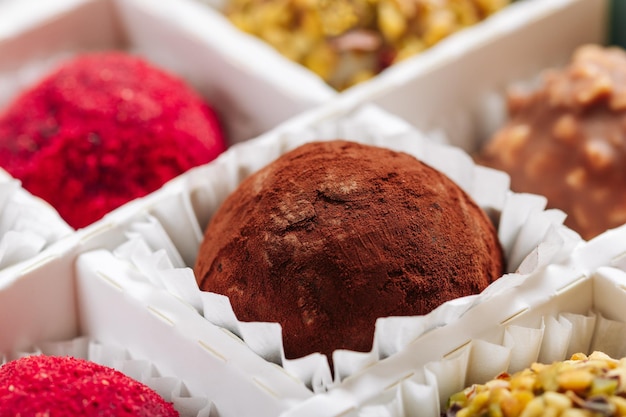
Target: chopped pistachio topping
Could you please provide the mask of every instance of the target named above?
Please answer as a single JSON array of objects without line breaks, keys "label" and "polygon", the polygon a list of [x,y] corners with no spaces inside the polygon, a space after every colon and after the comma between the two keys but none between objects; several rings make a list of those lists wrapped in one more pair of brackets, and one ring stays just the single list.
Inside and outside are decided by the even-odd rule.
[{"label": "chopped pistachio topping", "polygon": [[588,356],[580,353],[572,356],[570,360],[548,364],[535,363],[525,370],[512,374],[504,373],[482,385],[476,384],[450,397],[446,417],[611,417],[626,416],[626,358],[617,361],[600,352],[595,352]]}]

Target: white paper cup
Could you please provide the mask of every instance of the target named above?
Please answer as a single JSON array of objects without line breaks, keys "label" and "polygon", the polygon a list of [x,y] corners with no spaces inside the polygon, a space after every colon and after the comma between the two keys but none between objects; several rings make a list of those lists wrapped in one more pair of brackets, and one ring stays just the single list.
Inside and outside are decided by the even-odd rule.
[{"label": "white paper cup", "polygon": [[[429,357],[412,354],[412,344],[431,333],[435,329],[453,323],[498,294],[512,291],[524,282],[529,274],[550,263],[565,259],[581,241],[579,236],[562,225],[563,214],[555,210],[544,210],[545,199],[531,195],[514,194],[508,190],[508,177],[500,172],[476,166],[468,155],[457,148],[442,145],[426,138],[398,119],[367,105],[348,113],[305,115],[252,141],[235,146],[211,163],[190,171],[151,195],[111,213],[85,233],[92,234],[84,239],[88,246],[111,250],[118,264],[116,275],[144,280],[186,302],[210,322],[238,336],[265,361],[277,364],[318,395],[304,402],[314,404],[329,402],[330,406],[317,409],[323,415],[352,401],[362,402],[376,395],[408,369],[414,369],[429,361]],[[294,360],[284,359],[279,325],[272,323],[245,323],[237,320],[226,297],[198,290],[193,273],[189,267],[194,264],[206,224],[221,202],[245,177],[266,165],[283,153],[311,140],[326,140],[340,138],[391,148],[409,153],[440,170],[454,180],[497,220],[499,238],[506,254],[508,274],[479,295],[461,298],[444,304],[428,315],[416,317],[380,319],[377,324],[373,350],[368,353],[337,351],[333,357],[335,365],[333,380],[325,358],[317,354]],[[105,273],[114,264],[113,260],[93,262],[89,267]],[[393,358],[402,356],[402,360],[391,366],[383,365]],[[350,400],[336,400],[341,395]]]},{"label": "white paper cup", "polygon": [[0,270],[10,267],[32,258],[48,247],[72,233],[73,229],[65,222],[51,206],[44,201],[32,195],[22,188],[19,181],[12,178],[4,171],[0,170]]}]

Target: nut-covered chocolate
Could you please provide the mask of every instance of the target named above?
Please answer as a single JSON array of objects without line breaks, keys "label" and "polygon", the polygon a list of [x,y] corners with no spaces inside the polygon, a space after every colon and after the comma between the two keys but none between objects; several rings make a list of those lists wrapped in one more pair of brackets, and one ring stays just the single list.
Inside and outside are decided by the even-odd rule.
[{"label": "nut-covered chocolate", "polygon": [[540,416],[583,417],[619,417],[626,416],[626,388],[624,382],[626,374],[626,359],[613,359],[601,352],[597,351],[587,355],[580,353],[574,354],[569,360],[556,362],[549,364],[534,363],[529,367],[512,375],[504,373],[483,384],[475,384],[452,396],[449,400],[448,410],[441,416],[450,417],[471,417],[494,416],[519,417]]},{"label": "nut-covered chocolate", "polygon": [[514,191],[540,194],[547,197],[549,207],[562,209],[568,215],[565,224],[580,233],[583,238],[589,239],[610,228],[616,227],[626,222],[626,149],[626,54],[622,49],[587,45],[576,51],[569,66],[561,70],[553,70],[546,73],[539,88],[530,92],[510,91],[508,98],[510,119],[485,147],[478,159],[480,163],[508,172],[511,177],[511,187]]},{"label": "nut-covered chocolate", "polygon": [[262,39],[288,58],[305,66],[317,74],[333,87],[340,90],[344,89],[374,76],[386,67],[425,50],[451,34],[480,21],[508,4],[510,0],[330,0],[311,1],[290,0],[228,0],[224,7],[225,13],[237,27]]},{"label": "nut-covered chocolate", "polygon": [[318,351],[330,356],[335,349],[371,350],[376,318],[388,316],[426,314],[445,301],[479,292],[503,274],[503,255],[493,224],[482,210],[462,189],[441,173],[407,154],[377,147],[339,140],[306,144],[286,154],[245,180],[223,203],[208,225],[195,267],[196,278],[201,289],[227,295],[239,320],[279,322],[282,326],[285,354],[290,359]]}]

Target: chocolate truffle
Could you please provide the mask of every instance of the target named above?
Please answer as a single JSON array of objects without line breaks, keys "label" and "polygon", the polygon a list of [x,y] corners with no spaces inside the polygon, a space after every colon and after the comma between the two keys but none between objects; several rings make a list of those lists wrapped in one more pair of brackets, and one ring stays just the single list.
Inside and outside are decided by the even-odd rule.
[{"label": "chocolate truffle", "polygon": [[342,90],[372,77],[391,65],[425,50],[450,35],[482,20],[507,5],[511,0],[472,0],[450,1],[414,0],[408,1],[386,0],[335,0],[331,1],[267,0],[228,0],[224,7],[224,12],[237,27],[262,39],[288,58],[305,66],[317,74],[333,87]]},{"label": "chocolate truffle", "polygon": [[105,417],[176,417],[180,414],[167,402],[149,387],[130,378],[114,369],[81,359],[69,357],[37,355],[25,357],[7,363],[0,367],[0,416],[42,416],[57,417],[66,416]]},{"label": "chocolate truffle", "polygon": [[508,96],[509,120],[486,145],[477,159],[480,163],[508,172],[511,177],[512,191],[536,193],[547,197],[549,207],[561,209],[568,215],[565,224],[579,233],[584,239],[589,239],[610,228],[616,227],[626,222],[626,152],[626,54],[622,49],[587,45],[576,51],[569,66],[563,69],[546,72],[539,88],[529,92],[511,91]]},{"label": "chocolate truffle", "polygon": [[588,356],[581,353],[574,354],[570,360],[555,362],[551,364],[534,363],[528,368],[512,375],[505,373],[484,384],[476,384],[452,396],[449,401],[448,410],[441,416],[450,417],[472,417],[495,416],[517,417],[532,416],[602,416],[611,417],[626,416],[626,387],[623,380],[626,370],[626,359],[616,360],[601,352],[594,352]]},{"label": "chocolate truffle", "polygon": [[193,167],[210,161],[225,149],[225,142],[214,111],[181,80],[137,57],[121,52],[106,52],[81,55],[63,64],[31,88],[21,94],[0,115],[0,166],[22,182],[25,189],[49,202],[73,228],[86,226],[122,204],[153,191],[167,181]]},{"label": "chocolate truffle", "polygon": [[306,144],[286,154],[248,178],[225,200],[208,225],[195,266],[196,279],[201,289],[228,296],[238,320],[277,322],[282,324],[285,356],[293,359],[316,351],[330,356],[335,349],[371,350],[376,318],[388,316],[423,315],[448,300],[480,292],[503,274],[503,255],[493,224],[471,198],[443,174],[405,153],[341,140]]}]

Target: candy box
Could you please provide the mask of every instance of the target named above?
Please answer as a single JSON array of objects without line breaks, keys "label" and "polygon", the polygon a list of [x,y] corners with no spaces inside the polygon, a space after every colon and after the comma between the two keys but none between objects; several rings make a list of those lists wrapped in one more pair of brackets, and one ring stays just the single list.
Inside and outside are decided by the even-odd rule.
[{"label": "candy box", "polygon": [[[79,275],[90,280],[105,277],[112,282],[141,281],[187,305],[188,311],[209,326],[233,337],[255,353],[248,364],[281,371],[258,380],[280,400],[286,415],[336,415],[359,406],[376,397],[405,373],[426,363],[431,357],[416,355],[411,345],[437,328],[448,325],[501,291],[517,285],[538,268],[566,257],[581,241],[579,236],[562,225],[563,215],[557,210],[544,210],[545,198],[531,195],[520,195],[509,192],[507,175],[474,165],[469,156],[457,148],[442,145],[423,136],[401,120],[374,107],[365,106],[350,110],[325,107],[298,117],[259,137],[231,148],[212,163],[193,169],[150,195],[132,202],[112,212],[100,221],[81,231],[83,247],[77,261]],[[450,301],[426,316],[378,320],[372,352],[336,351],[333,356],[334,367],[331,373],[326,357],[316,353],[297,359],[286,359],[283,351],[280,326],[275,323],[249,323],[238,321],[226,297],[198,290],[192,269],[206,224],[219,205],[241,180],[287,151],[312,140],[342,138],[404,151],[414,155],[445,173],[471,195],[497,222],[499,238],[506,251],[507,273],[519,272],[510,279],[508,273],[481,294]],[[214,339],[213,356],[230,358],[230,352],[219,345],[219,339]],[[212,398],[221,415],[231,415],[226,401],[218,403],[223,393]],[[220,388],[227,391],[231,388],[225,381]],[[194,369],[188,377],[193,380],[198,370]],[[237,364],[239,359],[228,359],[228,363]],[[91,316],[90,320],[100,320],[99,316]]]},{"label": "candy box", "polygon": [[[516,290],[551,264],[564,263],[581,241],[577,235],[562,225],[564,214],[557,210],[546,210],[544,197],[510,193],[506,175],[475,166],[466,152],[437,144],[442,139],[466,149],[474,148],[474,134],[455,134],[468,124],[452,98],[452,89],[429,90],[457,79],[455,71],[480,64],[488,50],[508,50],[525,34],[566,22],[556,45],[576,31],[572,45],[601,37],[603,2],[572,0],[522,2],[494,19],[444,43],[425,54],[337,97],[323,83],[233,28],[222,16],[196,3],[167,1],[69,0],[39,7],[35,13],[21,2],[5,3],[0,13],[0,54],[7,59],[0,64],[0,103],[5,103],[56,61],[84,50],[116,48],[136,51],[185,77],[214,103],[223,116],[232,143],[239,143],[217,160],[177,178],[153,194],[123,206],[91,226],[77,232],[27,261],[0,272],[0,349],[7,358],[27,352],[47,351],[49,342],[71,341],[69,351],[80,351],[82,356],[112,344],[115,358],[146,360],[153,364],[147,374],[180,378],[183,388],[176,397],[200,397],[217,415],[357,415],[391,407],[417,411],[438,405],[437,387],[424,386],[423,365],[438,359],[442,349],[449,358],[463,357],[465,340],[451,339],[445,350],[432,340],[436,332],[462,328],[457,322],[500,300],[497,296]],[[237,321],[226,299],[198,292],[191,270],[206,223],[222,201],[242,179],[289,149],[308,141],[340,137],[411,152],[443,171],[476,199],[498,225],[498,233],[507,255],[507,275],[481,295],[454,300],[424,317],[379,321],[374,349],[369,353],[336,352],[332,374],[324,357],[316,355],[287,361],[282,353],[280,330],[274,323],[244,323]],[[413,109],[430,124],[422,124],[396,110],[396,100],[400,109]],[[410,124],[382,110],[362,104],[370,100],[404,117]],[[506,61],[507,66],[530,72],[521,57]],[[404,93],[423,99],[423,105],[401,104]],[[515,306],[534,301],[539,294],[517,295]],[[583,15],[591,30],[573,30]],[[440,133],[424,135],[414,131],[409,124]],[[435,120],[433,114],[447,106],[449,112]],[[472,326],[465,327],[468,337],[481,330]],[[558,48],[546,44],[545,58]],[[468,82],[467,98],[478,84]],[[208,409],[205,403],[196,409],[198,416]],[[268,132],[250,142],[240,143],[262,132]],[[469,67],[456,66],[467,59]]]}]

